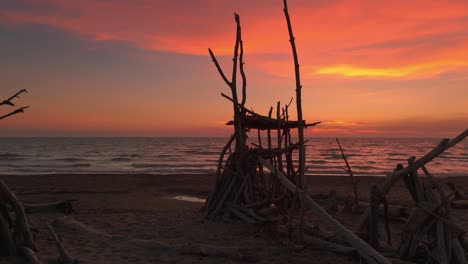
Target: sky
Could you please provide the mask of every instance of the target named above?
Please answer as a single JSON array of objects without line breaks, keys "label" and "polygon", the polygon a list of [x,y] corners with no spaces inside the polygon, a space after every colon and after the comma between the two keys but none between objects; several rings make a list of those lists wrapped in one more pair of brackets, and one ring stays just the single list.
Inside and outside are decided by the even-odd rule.
[{"label": "sky", "polygon": [[[52,0],[0,0],[0,98],[7,98],[20,89],[28,89],[29,93],[16,100],[17,106],[31,105],[26,113],[2,120],[0,124],[0,136],[228,136],[234,128],[223,125],[232,118],[232,105],[219,94],[231,92],[219,75],[208,53],[208,47],[213,50],[225,72],[231,74],[235,31],[234,11],[240,15],[244,45],[244,57],[247,80],[247,106],[266,116],[270,107],[279,101],[286,105],[295,95],[295,85],[293,59],[281,0],[133,0],[86,0],[74,1]],[[453,137],[468,127],[468,0],[443,1],[289,0],[288,3],[301,67],[303,116],[307,122],[323,121],[319,126],[307,129],[306,136],[334,137]],[[2,106],[0,115],[14,109]]]}]

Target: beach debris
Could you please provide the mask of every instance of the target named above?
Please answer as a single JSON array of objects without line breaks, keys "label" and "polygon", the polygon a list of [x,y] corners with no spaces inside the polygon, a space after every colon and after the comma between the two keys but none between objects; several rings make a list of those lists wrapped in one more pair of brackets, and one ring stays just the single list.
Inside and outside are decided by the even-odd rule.
[{"label": "beach debris", "polygon": [[[399,164],[390,177],[386,178],[385,182],[380,186],[375,185],[371,187],[370,205],[362,215],[356,232],[365,234],[370,244],[377,249],[382,248],[379,244],[379,235],[377,227],[378,221],[376,210],[385,201],[385,197],[390,191],[395,182],[402,178],[414,202],[414,206],[412,212],[401,231],[401,241],[397,248],[394,257],[403,260],[430,263],[468,263],[465,253],[465,240],[463,236],[465,232],[452,218],[450,213],[451,207],[456,207],[457,203],[450,202],[451,198],[425,166],[429,162],[447,150],[463,140],[468,136],[468,129],[451,140],[445,139],[435,148],[419,159],[411,157],[407,160],[408,164],[406,168]],[[427,179],[427,184],[421,183],[418,169],[422,169]],[[461,194],[457,194],[458,190],[452,186],[455,195],[461,197]],[[386,221],[386,231],[389,236],[389,229]]]},{"label": "beach debris", "polygon": [[339,147],[342,157],[345,162],[347,168],[345,169],[344,170],[349,174],[351,178],[351,182],[353,187],[353,191],[354,197],[353,204],[351,204],[351,211],[357,211],[359,208],[359,197],[357,189],[357,183],[360,181],[354,177],[354,174],[348,161],[345,154],[343,149],[337,137],[336,140],[336,141]]},{"label": "beach debris", "polygon": [[8,250],[2,250],[2,255],[7,256],[16,255],[18,250],[24,252],[25,247],[37,252],[38,248],[33,240],[33,239],[23,205],[13,192],[8,187],[2,179],[0,179],[0,231],[0,248]]},{"label": "beach debris", "polygon": [[48,212],[55,213],[70,214],[74,212],[72,202],[74,202],[79,201],[76,199],[69,199],[64,201],[58,202],[47,203],[29,204],[24,203],[25,212],[28,213],[46,213]]},{"label": "beach debris", "polygon": [[47,224],[47,226],[49,230],[52,235],[59,254],[58,262],[62,264],[71,264],[79,262],[76,260],[68,254],[56,233],[53,228],[50,224]]}]

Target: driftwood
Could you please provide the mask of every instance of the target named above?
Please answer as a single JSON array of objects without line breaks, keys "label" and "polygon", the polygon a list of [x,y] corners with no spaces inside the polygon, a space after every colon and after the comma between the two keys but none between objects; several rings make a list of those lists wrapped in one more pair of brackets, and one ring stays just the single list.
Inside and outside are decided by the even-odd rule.
[{"label": "driftwood", "polygon": [[468,209],[468,200],[454,200],[450,202],[451,207],[457,209]]},{"label": "driftwood", "polygon": [[33,250],[32,250],[28,247],[20,246],[18,249],[18,250],[30,263],[35,264],[39,264],[41,263],[37,257],[37,256]]},{"label": "driftwood", "polygon": [[399,179],[404,175],[407,175],[410,171],[419,169],[422,166],[426,164],[444,152],[457,144],[463,140],[468,136],[468,129],[467,129],[456,137],[451,140],[447,139],[442,140],[435,148],[428,153],[422,157],[416,160],[410,165],[399,171],[398,171],[387,178],[383,185],[381,186],[380,190],[383,195],[387,194],[387,193],[396,182]]},{"label": "driftwood", "polygon": [[[400,170],[395,171],[392,175],[386,178],[385,182],[379,188],[381,196],[385,196],[389,192],[391,188],[397,181],[399,179],[405,175],[408,175],[411,171],[415,171],[434,159],[445,151],[454,146],[460,142],[468,136],[468,129],[467,129],[456,137],[451,140],[447,139],[442,140],[435,148],[422,157],[416,160],[412,160],[410,164],[406,167]],[[360,232],[368,222],[370,211],[368,207],[362,215],[356,230]]]},{"label": "driftwood", "polygon": [[1,201],[5,201],[11,205],[15,214],[15,230],[13,234],[20,235],[22,239],[21,244],[22,246],[27,247],[35,251],[38,249],[34,241],[31,233],[26,215],[23,207],[20,201],[13,192],[11,192],[7,185],[0,178],[0,193]]},{"label": "driftwood", "polygon": [[337,143],[341,152],[343,160],[344,160],[347,167],[346,171],[347,171],[351,178],[351,182],[353,187],[354,199],[354,206],[355,208],[358,207],[359,203],[359,197],[357,189],[357,185],[358,181],[355,179],[354,174],[342,148],[338,138],[336,138]]},{"label": "driftwood", "polygon": [[462,192],[456,187],[454,183],[450,182],[447,183],[447,184],[453,192],[455,197],[455,199],[460,200],[468,200],[468,195],[463,192]]},{"label": "driftwood", "polygon": [[284,187],[292,192],[296,191],[304,197],[305,204],[311,209],[324,221],[333,226],[336,230],[350,245],[358,251],[359,255],[365,259],[369,263],[392,263],[388,260],[373,248],[356,235],[334,219],[334,218],[327,213],[313,200],[302,190],[298,188],[284,176],[284,174],[276,169],[272,164],[265,160],[260,158],[260,162],[272,172],[278,179]]},{"label": "driftwood", "polygon": [[47,203],[31,204],[24,204],[24,206],[25,212],[30,214],[37,213],[43,213],[54,212],[66,214],[70,214],[74,211],[73,210],[72,202],[78,201],[74,199],[71,200],[68,200],[60,202]]},{"label": "driftwood", "polygon": [[62,264],[72,264],[77,262],[76,260],[67,253],[59,238],[55,232],[53,228],[50,224],[47,224],[47,226],[53,237],[54,241],[55,244],[59,253],[59,255],[58,262]]},{"label": "driftwood", "polygon": [[259,259],[252,252],[260,250],[260,248],[250,247],[228,247],[208,245],[189,243],[181,245],[170,245],[156,240],[134,239],[124,236],[112,235],[85,225],[68,216],[64,216],[56,219],[53,223],[54,226],[73,231],[89,233],[109,239],[115,242],[128,244],[154,251],[158,251],[169,252],[175,254],[181,254],[205,256],[229,258],[241,261],[255,262]]}]

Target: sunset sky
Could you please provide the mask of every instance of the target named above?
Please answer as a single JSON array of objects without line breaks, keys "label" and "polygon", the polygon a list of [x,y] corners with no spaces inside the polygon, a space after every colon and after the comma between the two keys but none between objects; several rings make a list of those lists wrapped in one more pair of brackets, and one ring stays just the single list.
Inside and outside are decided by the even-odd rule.
[{"label": "sunset sky", "polygon": [[[0,98],[5,99],[24,87],[31,92],[16,100],[17,106],[32,105],[25,113],[0,122],[0,136],[228,136],[233,128],[222,125],[232,117],[232,106],[219,94],[229,92],[210,59],[207,49],[212,48],[226,73],[230,73],[235,33],[234,11],[240,14],[242,26],[248,87],[247,106],[262,114],[279,100],[285,105],[295,94],[295,86],[293,62],[281,0],[133,0],[86,0],[74,1],[52,0],[0,0]],[[307,131],[307,136],[406,137],[453,137],[468,127],[468,1],[412,1],[404,0],[382,1],[288,0],[299,57],[303,88],[303,115],[308,122],[323,121],[321,125]],[[2,114],[15,109],[4,106],[0,110]]]}]

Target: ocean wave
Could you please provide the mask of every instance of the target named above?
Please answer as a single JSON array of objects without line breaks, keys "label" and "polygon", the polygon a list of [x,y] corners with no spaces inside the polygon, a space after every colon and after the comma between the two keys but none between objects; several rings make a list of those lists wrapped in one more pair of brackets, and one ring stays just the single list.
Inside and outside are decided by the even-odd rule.
[{"label": "ocean wave", "polygon": [[133,160],[132,158],[118,157],[116,158],[112,158],[111,161],[118,162],[129,162]]},{"label": "ocean wave", "polygon": [[7,153],[0,153],[0,160],[15,161],[24,160],[28,156],[19,154],[6,152]]},{"label": "ocean wave", "polygon": [[85,159],[75,158],[61,158],[57,159],[54,160],[58,161],[69,162],[74,162],[85,161]]},{"label": "ocean wave", "polygon": [[151,168],[166,167],[169,165],[165,164],[134,164],[136,163],[130,165],[135,168]]},{"label": "ocean wave", "polygon": [[312,159],[314,160],[307,160],[307,163],[314,164],[326,164],[330,162],[331,161],[323,160],[319,160],[321,159],[316,160]]},{"label": "ocean wave", "polygon": [[166,164],[150,163],[134,163],[130,165],[135,168],[200,168],[211,167],[214,165],[210,164],[204,164],[206,163],[198,164],[197,163],[189,164],[165,163]]},{"label": "ocean wave", "polygon": [[0,167],[11,168],[40,168],[49,169],[64,168],[68,168],[87,167],[91,167],[91,164],[87,163],[74,163],[72,164],[63,165],[53,164],[5,164],[0,164]]},{"label": "ocean wave", "polygon": [[387,156],[404,156],[407,154],[396,152],[390,152],[385,154],[389,155]]}]

